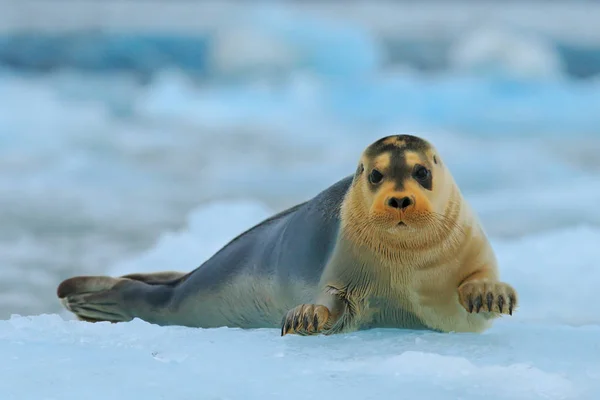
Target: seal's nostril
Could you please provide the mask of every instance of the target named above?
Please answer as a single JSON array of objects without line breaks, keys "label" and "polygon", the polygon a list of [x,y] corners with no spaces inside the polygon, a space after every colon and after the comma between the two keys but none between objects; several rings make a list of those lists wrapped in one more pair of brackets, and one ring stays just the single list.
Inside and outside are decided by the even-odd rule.
[{"label": "seal's nostril", "polygon": [[387,203],[389,207],[399,209],[404,209],[411,205],[412,203],[411,199],[408,197],[404,197],[401,199],[399,199],[395,197],[392,197],[388,199]]},{"label": "seal's nostril", "polygon": [[404,197],[401,201],[400,208],[404,209],[405,208],[409,207],[412,203],[411,199],[408,197]]}]

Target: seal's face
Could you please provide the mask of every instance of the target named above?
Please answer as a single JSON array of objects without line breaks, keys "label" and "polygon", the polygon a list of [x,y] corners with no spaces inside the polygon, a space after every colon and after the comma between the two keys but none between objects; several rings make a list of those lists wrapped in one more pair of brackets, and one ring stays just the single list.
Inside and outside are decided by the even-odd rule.
[{"label": "seal's face", "polygon": [[354,178],[355,182],[361,184],[363,196],[369,210],[369,220],[391,234],[400,234],[404,232],[414,232],[435,224],[442,215],[444,206],[438,188],[444,187],[445,169],[441,167],[441,160],[432,145],[423,139],[409,135],[401,135],[382,138],[368,147],[364,152]]}]

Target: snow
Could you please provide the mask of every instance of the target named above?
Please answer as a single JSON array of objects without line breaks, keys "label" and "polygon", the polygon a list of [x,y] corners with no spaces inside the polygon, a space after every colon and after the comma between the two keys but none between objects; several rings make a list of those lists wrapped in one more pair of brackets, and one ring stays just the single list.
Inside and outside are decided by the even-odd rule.
[{"label": "snow", "polygon": [[[128,1],[116,4],[55,1],[51,7],[30,1],[11,3],[0,27],[3,33],[25,26],[50,32],[93,24],[113,32],[112,37],[78,38],[79,47],[65,47],[41,34],[32,42],[21,42],[23,53],[4,45],[14,59],[44,62],[60,54],[96,71],[69,68],[41,74],[0,68],[0,372],[0,399],[160,398],[195,399],[309,398],[522,399],[600,399],[600,313],[597,302],[600,225],[600,79],[576,80],[566,66],[576,64],[564,50],[564,44],[597,46],[600,30],[580,17],[594,19],[592,9],[552,4],[542,19],[536,5],[468,6],[470,11],[432,2],[420,7],[381,4],[321,5],[316,13],[299,12],[303,5],[232,12],[238,5],[164,4],[122,20],[138,6]],[[61,308],[54,294],[59,280],[78,274],[107,274],[194,269],[235,236],[275,212],[309,198],[354,170],[360,151],[373,140],[394,133],[413,133],[432,140],[480,217],[498,255],[502,278],[518,290],[522,307],[481,335],[379,330],[328,337],[280,337],[278,330],[200,329],[155,326],[138,320],[119,325],[80,323]],[[391,61],[382,40],[448,39],[449,67],[431,74]],[[105,72],[117,62],[133,62],[135,71]],[[162,65],[165,47],[183,65]],[[43,51],[27,52],[41,43],[53,44]],[[185,74],[186,68],[199,69],[203,77]],[[60,6],[73,10],[63,22]],[[140,39],[136,27],[150,33]]]},{"label": "snow", "polygon": [[595,399],[600,391],[600,368],[597,357],[600,344],[600,327],[576,327],[507,323],[483,335],[422,333],[407,331],[381,330],[326,337],[279,336],[277,330],[199,329],[154,326],[138,320],[125,324],[66,322],[56,315],[32,317],[14,317],[7,321],[0,321],[0,348],[4,362],[0,364],[0,391],[7,400],[30,398],[52,400],[124,398],[165,399],[242,399],[275,398],[310,399],[336,396],[354,399],[375,399],[383,397],[403,397],[415,399],[479,398],[500,399]]}]

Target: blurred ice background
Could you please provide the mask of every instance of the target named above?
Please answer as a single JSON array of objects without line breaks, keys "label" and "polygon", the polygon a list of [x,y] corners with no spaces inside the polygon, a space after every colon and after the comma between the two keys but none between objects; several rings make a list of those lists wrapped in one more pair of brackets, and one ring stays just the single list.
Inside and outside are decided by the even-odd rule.
[{"label": "blurred ice background", "polygon": [[74,275],[169,269],[192,270],[234,235],[271,213],[309,198],[352,170],[362,149],[376,138],[393,133],[412,133],[426,137],[438,146],[495,243],[537,241],[576,233],[573,242],[591,243],[600,223],[600,43],[600,3],[587,1],[488,2],[338,1],[313,2],[175,1],[54,1],[0,0],[0,316],[60,312],[54,289],[61,279]]},{"label": "blurred ice background", "polygon": [[[600,249],[600,1],[357,1],[47,0],[0,0],[0,355],[0,399],[67,399],[145,398],[346,398],[477,399],[598,399],[600,392],[600,312],[597,303]],[[118,325],[77,323],[59,307],[54,290],[62,279],[78,274],[117,274],[168,269],[192,270],[234,236],[273,213],[309,198],[352,171],[362,149],[377,138],[397,132],[425,136],[439,148],[467,197],[480,215],[496,249],[504,278],[519,290],[521,307],[513,317],[503,319],[484,335],[443,335],[430,332],[369,331],[334,337],[279,337],[277,330],[197,329],[155,326],[139,321]]]}]

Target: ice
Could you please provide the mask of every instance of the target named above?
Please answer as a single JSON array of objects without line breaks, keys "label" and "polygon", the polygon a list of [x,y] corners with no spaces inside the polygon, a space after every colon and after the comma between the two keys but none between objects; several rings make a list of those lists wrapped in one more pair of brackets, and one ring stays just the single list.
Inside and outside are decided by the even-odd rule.
[{"label": "ice", "polygon": [[68,400],[81,398],[84,387],[86,399],[127,398],[133,396],[150,399],[171,398],[185,399],[204,398],[248,399],[289,397],[295,399],[338,396],[366,399],[403,396],[410,398],[444,399],[449,398],[476,399],[483,395],[490,399],[571,399],[594,400],[600,392],[600,366],[598,362],[600,330],[598,326],[577,327],[547,326],[530,323],[507,322],[482,335],[466,334],[445,334],[392,330],[377,330],[326,337],[280,337],[278,330],[196,329],[177,327],[159,327],[137,320],[125,324],[89,323],[63,320],[55,314],[31,317],[16,317],[0,322],[0,350],[2,354],[0,390],[5,399],[39,398]]},{"label": "ice", "polygon": [[549,231],[510,242],[498,241],[494,242],[502,270],[503,279],[516,283],[521,293],[520,297],[523,304],[522,311],[516,316],[516,320],[554,324],[560,324],[577,326],[586,325],[600,326],[600,312],[592,307],[582,306],[582,302],[593,302],[597,292],[597,286],[600,281],[600,270],[598,266],[598,258],[600,251],[595,244],[600,242],[600,230],[591,228],[583,224],[569,229]]},{"label": "ice", "polygon": [[[191,266],[199,265],[206,260],[236,236],[270,216],[273,212],[260,202],[252,201],[239,201],[235,202],[226,202],[212,203],[194,210],[190,216],[186,228],[181,230],[162,234],[157,243],[149,250],[130,259],[121,261],[109,268],[108,273],[117,276],[142,271],[149,272],[155,272],[170,270],[189,271]],[[227,222],[223,223],[223,216],[227,216]]]},{"label": "ice", "polygon": [[450,52],[450,59],[453,67],[464,72],[491,74],[498,74],[523,79],[548,79],[560,77],[564,72],[564,67],[561,59],[552,43],[534,35],[518,34],[513,31],[487,26],[482,29],[476,29],[454,44]]},{"label": "ice", "polygon": [[344,81],[371,74],[379,69],[383,60],[384,54],[381,44],[366,30],[355,24],[333,20],[295,11],[290,8],[278,8],[270,5],[256,7],[249,12],[232,19],[218,28],[214,45],[208,55],[213,74],[229,76],[236,73],[244,75],[253,74],[268,75],[277,77],[299,69],[314,71],[331,79],[343,79]]}]

